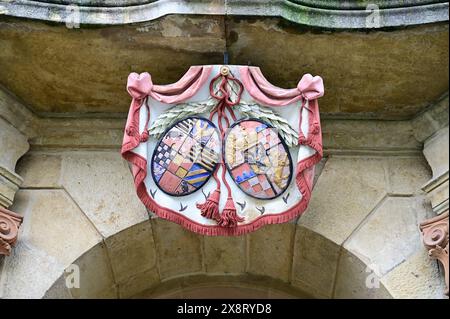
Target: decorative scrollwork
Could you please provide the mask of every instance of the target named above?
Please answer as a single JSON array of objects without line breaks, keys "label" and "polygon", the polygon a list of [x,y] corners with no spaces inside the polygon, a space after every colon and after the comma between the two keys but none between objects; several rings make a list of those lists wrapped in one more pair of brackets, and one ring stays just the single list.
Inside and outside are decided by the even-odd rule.
[{"label": "decorative scrollwork", "polygon": [[440,261],[444,269],[445,277],[445,281],[447,288],[445,292],[448,297],[449,293],[449,257],[448,253],[449,249],[449,212],[447,212],[425,221],[420,224],[420,229],[423,235],[423,241],[426,248],[429,249],[429,256]]},{"label": "decorative scrollwork", "polygon": [[17,240],[18,231],[23,219],[23,217],[3,208],[0,207],[0,255],[9,255],[11,251],[11,246],[15,244]]}]

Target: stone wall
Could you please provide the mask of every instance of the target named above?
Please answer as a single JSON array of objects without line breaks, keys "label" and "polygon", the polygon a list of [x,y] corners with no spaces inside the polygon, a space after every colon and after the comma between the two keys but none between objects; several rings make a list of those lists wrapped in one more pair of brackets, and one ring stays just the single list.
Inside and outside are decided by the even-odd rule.
[{"label": "stone wall", "polygon": [[[268,226],[254,233],[239,237],[205,237],[188,232],[177,225],[157,218],[149,218],[146,210],[134,194],[132,178],[126,163],[115,150],[61,150],[31,151],[18,163],[17,172],[25,179],[12,208],[25,216],[19,242],[11,256],[6,259],[1,279],[2,298],[19,297],[95,297],[170,296],[184,296],[195,286],[248,287],[265,287],[267,296],[358,298],[401,297],[440,298],[444,289],[437,266],[429,262],[421,242],[417,226],[420,221],[430,216],[432,210],[419,189],[432,176],[423,156],[380,156],[330,155],[322,163],[309,209],[301,218],[285,224]],[[81,272],[81,288],[67,290],[63,271],[73,263],[79,265]],[[381,280],[379,288],[368,289],[365,284],[370,275]]]},{"label": "stone wall", "polygon": [[[437,175],[431,153],[425,152],[430,168],[422,152],[423,144],[431,151],[432,141],[448,132],[448,98],[411,121],[383,121],[323,119],[325,158],[318,166],[314,192],[308,209],[302,217],[285,224],[267,226],[253,233],[239,237],[204,237],[189,232],[174,223],[151,217],[136,196],[129,167],[119,154],[124,119],[58,119],[40,118],[18,107],[16,112],[10,112],[14,102],[8,96],[0,109],[0,118],[28,137],[32,149],[11,168],[24,180],[10,208],[24,217],[17,244],[9,257],[3,259],[0,271],[0,298],[82,298],[177,297],[200,296],[212,291],[232,292],[239,288],[254,296],[308,298],[442,298],[445,286],[438,264],[427,257],[427,249],[422,246],[418,224],[432,215],[432,203],[421,188]],[[80,266],[81,288],[67,288],[66,281],[74,264]]]},{"label": "stone wall", "polygon": [[[402,120],[412,118],[445,95],[449,88],[448,62],[449,48],[448,23],[415,26],[404,29],[360,31],[342,31],[314,30],[273,18],[245,18],[239,17],[170,15],[156,20],[138,24],[70,29],[63,24],[53,25],[39,21],[17,19],[0,16],[0,83],[13,92],[39,116],[52,118],[125,117],[131,103],[124,86],[129,72],[150,72],[155,84],[173,83],[179,79],[191,65],[224,63],[224,52],[228,52],[229,64],[257,65],[272,84],[282,87],[296,87],[303,73],[323,76],[326,92],[320,100],[322,118]],[[48,91],[57,86],[57,92]]]}]

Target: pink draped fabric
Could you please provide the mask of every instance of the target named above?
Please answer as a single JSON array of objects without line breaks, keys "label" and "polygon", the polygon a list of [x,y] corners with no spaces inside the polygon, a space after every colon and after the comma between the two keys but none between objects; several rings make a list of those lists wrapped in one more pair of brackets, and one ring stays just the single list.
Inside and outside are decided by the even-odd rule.
[{"label": "pink draped fabric", "polygon": [[[319,76],[313,76],[310,74],[305,74],[299,82],[296,88],[290,89],[285,89],[274,86],[266,79],[258,67],[244,67],[240,69],[241,80],[244,86],[254,100],[262,104],[275,107],[285,106],[300,101],[302,102],[299,108],[300,115],[299,128],[299,143],[313,148],[316,152],[310,157],[302,160],[297,164],[296,175],[296,179],[297,185],[303,197],[302,201],[308,202],[311,195],[314,175],[314,165],[323,158],[322,135],[320,124],[320,117],[317,99],[324,95],[324,87],[322,78]],[[308,101],[309,121],[309,125],[307,137],[304,136],[301,129],[301,113],[306,100]]]},{"label": "pink draped fabric", "polygon": [[143,103],[144,99],[148,96],[163,103],[170,104],[174,104],[183,102],[196,94],[208,78],[212,70],[212,66],[192,66],[180,80],[175,83],[167,85],[153,85],[151,75],[147,72],[139,74],[135,73],[131,73],[128,78],[127,87],[127,91],[133,98],[127,120],[125,132],[122,147],[122,154],[127,152],[138,146],[141,141],[145,141],[149,134],[144,130],[143,135],[140,135],[138,130],[139,126],[139,111]]},{"label": "pink draped fabric", "polygon": [[297,88],[291,89],[282,89],[271,84],[263,75],[261,71],[258,67],[242,67],[240,71],[241,78],[245,88],[255,100],[263,104],[271,106],[282,106],[291,104],[302,99],[313,100],[320,98],[324,95],[324,87],[322,78],[319,75],[314,77],[309,74],[305,74],[297,85]]}]

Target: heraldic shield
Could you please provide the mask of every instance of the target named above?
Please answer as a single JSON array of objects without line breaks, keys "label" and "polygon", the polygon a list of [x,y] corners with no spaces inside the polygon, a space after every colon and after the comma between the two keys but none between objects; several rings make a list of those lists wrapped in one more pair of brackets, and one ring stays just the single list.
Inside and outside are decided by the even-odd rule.
[{"label": "heraldic shield", "polygon": [[274,86],[267,81],[258,67],[213,65],[209,66],[192,66],[177,83],[166,85],[154,85],[149,73],[131,73],[128,78],[127,89],[132,98],[121,151],[123,157],[131,163],[137,194],[148,210],[161,217],[177,223],[194,232],[206,235],[239,235],[253,231],[267,224],[282,223],[297,217],[305,211],[311,196],[314,174],[314,167],[322,158],[322,137],[317,99],[325,94],[322,77],[305,74],[294,89],[284,89]]}]

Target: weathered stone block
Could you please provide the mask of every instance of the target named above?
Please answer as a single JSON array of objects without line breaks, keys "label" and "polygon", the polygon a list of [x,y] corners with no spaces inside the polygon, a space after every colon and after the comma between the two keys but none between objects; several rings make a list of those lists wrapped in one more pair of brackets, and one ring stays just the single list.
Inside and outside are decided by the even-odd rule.
[{"label": "weathered stone block", "polygon": [[0,205],[7,209],[13,202],[14,196],[22,182],[22,178],[15,173],[15,169],[17,161],[29,148],[27,137],[20,132],[14,127],[0,117]]},{"label": "weathered stone block", "polygon": [[316,183],[308,209],[299,220],[300,225],[324,236],[339,245],[345,240],[386,194],[385,169],[385,160],[377,158],[342,157],[330,157],[326,163],[321,175]]},{"label": "weathered stone block", "polygon": [[122,231],[115,235],[105,240],[106,246],[108,250],[115,278],[117,282],[124,282],[130,277],[156,267],[156,255],[151,226],[150,221],[146,221]]},{"label": "weathered stone block", "polygon": [[64,266],[55,258],[36,248],[24,242],[19,241],[12,251],[11,255],[5,259],[3,269],[0,275],[0,298],[23,299],[38,298],[42,298],[51,285],[57,280],[64,270]]},{"label": "weathered stone block", "polygon": [[387,299],[392,297],[380,281],[380,279],[370,266],[360,260],[350,252],[343,250],[342,254],[339,261],[338,270],[336,277],[336,281],[334,295],[333,297],[338,299],[342,298],[349,299],[347,298],[366,299]]},{"label": "weathered stone block", "polygon": [[[118,294],[111,269],[111,267],[104,244],[100,243],[87,252],[73,263],[78,266],[80,271],[80,288],[70,288],[70,292],[74,298],[117,298]],[[66,272],[66,277],[73,273]]]},{"label": "weathered stone block", "polygon": [[62,183],[68,192],[104,237],[107,237],[131,226],[148,219],[148,215],[144,206],[137,197],[131,173],[126,163],[120,156],[119,152],[69,152],[63,154],[63,164]]},{"label": "weathered stone block", "polygon": [[424,158],[420,156],[407,158],[397,157],[388,158],[388,172],[387,179],[389,182],[389,193],[399,195],[405,195],[422,194],[423,192],[421,188],[431,177],[431,173],[427,164]]},{"label": "weathered stone block", "polygon": [[155,218],[151,220],[155,238],[156,246],[159,258],[159,268],[162,280],[174,276],[192,273],[202,272],[201,239],[201,237],[189,231],[174,223],[159,218]]},{"label": "weathered stone block", "polygon": [[291,272],[292,256],[292,251],[295,229],[295,224],[289,223],[284,224],[268,225],[254,232],[249,235],[249,249],[248,254],[249,258],[248,265],[248,272],[254,274],[267,276],[284,281],[289,281]]},{"label": "weathered stone block", "polygon": [[440,299],[445,298],[444,292],[446,288],[442,273],[439,270],[437,262],[429,257],[425,248],[423,248],[403,263],[394,269],[381,279],[382,282],[394,298],[399,298],[410,299],[414,298],[419,299]]},{"label": "weathered stone block", "polygon": [[30,188],[54,188],[61,187],[60,179],[61,173],[61,155],[51,154],[27,153],[18,163],[16,171],[24,180],[21,187]]},{"label": "weathered stone block", "polygon": [[326,238],[300,225],[297,229],[296,234],[294,250],[292,276],[292,284],[297,287],[306,291],[318,298],[330,298],[332,294],[339,254],[340,250],[340,246]]},{"label": "weathered stone block", "polygon": [[448,126],[438,131],[434,136],[433,136],[425,142],[424,148],[423,152],[433,172],[433,178],[437,178],[443,174],[449,171],[449,128]]},{"label": "weathered stone block", "polygon": [[101,236],[72,200],[67,195],[63,190],[20,190],[18,195],[16,207],[22,207],[24,216],[24,221],[20,237],[20,241],[25,244],[40,250],[53,257],[62,265],[66,267],[81,255],[101,241]]},{"label": "weathered stone block", "polygon": [[246,236],[241,236],[237,237],[204,237],[204,261],[207,273],[240,273],[245,272],[246,262]]},{"label": "weathered stone block", "polygon": [[67,286],[66,279],[63,274],[62,276],[58,278],[52,286],[47,291],[44,296],[43,299],[71,299],[73,298]]},{"label": "weathered stone block", "polygon": [[119,292],[119,298],[131,298],[144,291],[159,284],[160,280],[158,271],[156,267],[144,271],[144,272],[136,274],[134,276],[127,278],[124,282],[119,282],[118,286]]},{"label": "weathered stone block", "polygon": [[402,262],[422,247],[421,237],[418,228],[419,223],[427,218],[431,214],[430,207],[425,207],[424,197],[388,197],[364,222],[360,227],[349,239],[343,246],[350,251],[374,269],[378,276],[382,276]]}]

